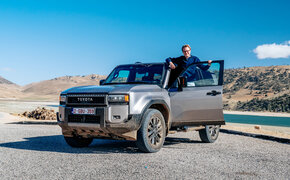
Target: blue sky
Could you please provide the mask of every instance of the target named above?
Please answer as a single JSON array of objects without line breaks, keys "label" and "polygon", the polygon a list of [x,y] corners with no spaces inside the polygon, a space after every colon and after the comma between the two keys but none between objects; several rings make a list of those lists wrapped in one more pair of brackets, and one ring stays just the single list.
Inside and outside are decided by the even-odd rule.
[{"label": "blue sky", "polygon": [[[182,55],[180,48],[184,44],[190,44],[192,48],[192,53],[202,60],[215,59],[225,59],[225,68],[233,68],[255,66],[283,65],[290,64],[289,54],[290,36],[289,10],[290,0],[267,0],[235,1],[231,0],[225,1],[181,1],[125,1],[92,1],[84,0],[80,1],[66,0],[33,1],[27,0],[0,0],[0,76],[21,85],[67,75],[87,75],[92,73],[106,75],[118,64],[133,63],[137,61],[146,62],[162,62],[168,57],[174,57]],[[253,50],[259,46],[264,47],[264,45],[282,46],[287,50],[285,57],[266,55],[258,57],[266,57],[259,59]]]}]

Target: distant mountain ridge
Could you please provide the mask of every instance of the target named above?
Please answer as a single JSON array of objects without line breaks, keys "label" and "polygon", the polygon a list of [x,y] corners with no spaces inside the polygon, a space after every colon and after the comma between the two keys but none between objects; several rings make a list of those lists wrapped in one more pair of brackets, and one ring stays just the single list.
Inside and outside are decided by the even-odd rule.
[{"label": "distant mountain ridge", "polygon": [[102,79],[106,78],[106,76],[94,74],[90,74],[92,75],[82,76],[67,76],[59,77],[49,80],[41,81],[36,83],[32,83],[25,86],[23,88],[22,92],[27,93],[32,93],[40,95],[55,95],[66,89],[76,86],[93,85],[99,85],[99,81]]},{"label": "distant mountain ridge", "polygon": [[45,98],[53,99],[58,98],[59,94],[63,91],[69,88],[77,86],[95,85],[99,85],[99,81],[106,78],[107,77],[103,75],[91,74],[92,75],[82,76],[67,76],[59,77],[52,79],[29,84],[28,85],[24,86],[22,91],[23,93],[27,93],[42,97],[47,97]]},{"label": "distant mountain ridge", "polygon": [[[77,86],[94,85],[99,85],[99,81],[106,78],[106,76],[102,75],[94,74],[90,74],[92,75],[80,76],[68,76],[58,77],[53,79],[36,82],[23,86],[22,87],[17,85],[13,83],[12,84],[8,84],[8,83],[0,85],[0,98],[14,98],[24,100],[50,100],[57,101],[59,96],[60,92],[69,88]],[[11,82],[7,80],[7,81],[3,80],[3,82]]]}]

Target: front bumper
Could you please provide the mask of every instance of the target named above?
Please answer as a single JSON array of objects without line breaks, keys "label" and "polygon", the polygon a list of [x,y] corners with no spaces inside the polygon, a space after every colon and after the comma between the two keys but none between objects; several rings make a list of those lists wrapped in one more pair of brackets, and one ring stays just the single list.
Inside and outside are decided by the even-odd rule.
[{"label": "front bumper", "polygon": [[[137,131],[140,127],[141,121],[140,115],[128,115],[128,113],[124,113],[124,107],[95,107],[95,115],[79,115],[77,116],[72,114],[72,107],[60,106],[59,110],[59,114],[57,117],[58,124],[62,129],[63,135],[68,137],[77,136],[87,137],[102,138],[116,139],[137,140]],[[116,113],[116,112],[121,113],[120,118],[116,120],[112,119]]]}]

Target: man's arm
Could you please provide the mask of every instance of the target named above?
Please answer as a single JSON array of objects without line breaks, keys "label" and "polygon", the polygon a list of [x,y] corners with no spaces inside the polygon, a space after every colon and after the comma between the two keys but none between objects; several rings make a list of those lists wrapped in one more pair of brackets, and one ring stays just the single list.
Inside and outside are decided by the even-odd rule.
[{"label": "man's arm", "polygon": [[[199,68],[205,71],[209,69],[211,65],[212,61],[213,60],[208,60],[208,65],[198,64],[197,65]],[[200,62],[200,60],[197,56],[195,62]]]},{"label": "man's arm", "polygon": [[169,65],[171,69],[174,69],[178,67],[179,65],[179,63],[181,59],[181,57],[176,58],[172,58],[170,57],[166,59],[167,64]]},{"label": "man's arm", "polygon": [[172,62],[171,58],[167,58],[166,61],[167,65],[168,64],[171,69],[175,69],[177,65],[176,65]]}]

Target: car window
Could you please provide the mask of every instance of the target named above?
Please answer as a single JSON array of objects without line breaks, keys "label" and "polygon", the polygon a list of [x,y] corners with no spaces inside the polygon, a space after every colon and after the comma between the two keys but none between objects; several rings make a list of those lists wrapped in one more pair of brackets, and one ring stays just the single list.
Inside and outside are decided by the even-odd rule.
[{"label": "car window", "polygon": [[142,81],[143,77],[147,77],[148,76],[148,72],[136,72],[135,82],[136,81]]},{"label": "car window", "polygon": [[219,80],[219,76],[220,64],[218,63],[212,63],[211,66],[208,66],[206,62],[205,64],[194,64],[190,66],[183,72],[181,76],[183,76],[187,78],[187,87],[194,87],[207,86],[211,86],[218,85]]},{"label": "car window", "polygon": [[118,71],[117,73],[115,73],[111,82],[116,83],[126,82],[127,80],[128,74],[129,76],[129,71],[127,70],[122,70]]},{"label": "car window", "polygon": [[113,71],[108,77],[104,83],[105,84],[120,84],[118,83],[125,84],[160,84],[162,80],[164,71],[164,64],[134,64],[130,65],[123,65],[116,67]]}]

